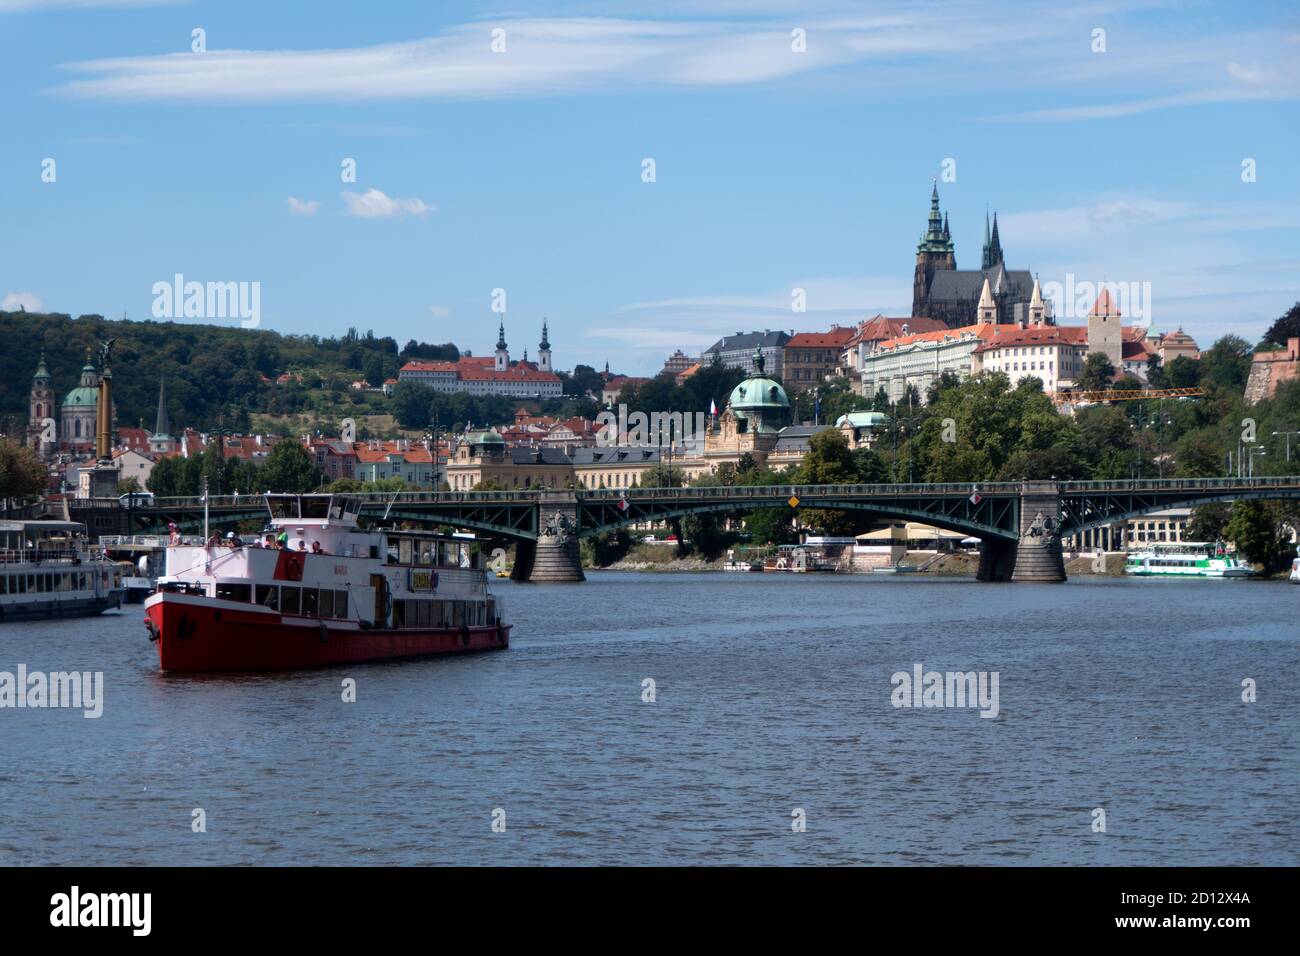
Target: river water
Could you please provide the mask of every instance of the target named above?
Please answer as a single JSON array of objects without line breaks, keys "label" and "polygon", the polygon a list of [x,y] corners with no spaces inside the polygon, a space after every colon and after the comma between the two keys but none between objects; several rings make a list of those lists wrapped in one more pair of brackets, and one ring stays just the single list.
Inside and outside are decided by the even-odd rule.
[{"label": "river water", "polygon": [[[969,579],[596,572],[583,585],[496,584],[515,626],[510,650],[464,658],[380,664],[262,676],[160,675],[138,606],[94,620],[0,624],[0,670],[90,670],[104,673],[104,715],[88,720],[77,710],[0,709],[0,864],[503,864],[518,863],[955,864],[1295,864],[1300,862],[1300,674],[1299,587],[1263,582],[1077,579],[1063,585],[981,584]],[[998,715],[985,719],[976,708],[893,707],[891,674],[924,670],[998,673]],[[1244,678],[1256,680],[1258,700],[1242,702]],[[343,679],[356,679],[356,702],[342,701]],[[194,833],[194,809],[202,809],[207,832]]]}]

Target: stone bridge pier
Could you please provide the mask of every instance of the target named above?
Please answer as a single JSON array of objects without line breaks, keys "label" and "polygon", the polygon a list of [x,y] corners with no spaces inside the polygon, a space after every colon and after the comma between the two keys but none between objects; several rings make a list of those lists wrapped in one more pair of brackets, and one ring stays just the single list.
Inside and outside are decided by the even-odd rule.
[{"label": "stone bridge pier", "polygon": [[578,535],[577,497],[572,493],[542,493],[538,506],[538,537],[536,541],[520,541],[516,548],[516,556],[511,575],[513,580],[535,582],[580,582],[585,580],[580,557]]},{"label": "stone bridge pier", "polygon": [[1051,481],[1023,482],[1019,510],[1019,538],[1016,542],[994,538],[985,539],[981,545],[979,570],[977,576],[979,581],[1000,581],[1058,583],[1066,580],[1060,536],[1060,506],[1058,485]]}]

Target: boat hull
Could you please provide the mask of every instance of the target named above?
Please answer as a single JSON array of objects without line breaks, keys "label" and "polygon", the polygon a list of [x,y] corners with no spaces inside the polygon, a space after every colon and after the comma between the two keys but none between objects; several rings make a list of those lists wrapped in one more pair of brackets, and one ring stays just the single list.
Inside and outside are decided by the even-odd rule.
[{"label": "boat hull", "polygon": [[146,600],[146,624],[158,650],[160,667],[165,671],[186,673],[288,670],[352,663],[498,650],[508,648],[510,626],[506,624],[454,629],[362,629],[354,622],[321,620],[283,615],[254,606],[162,592]]},{"label": "boat hull", "polygon": [[64,600],[42,601],[23,603],[0,603],[0,621],[13,621],[58,618],[72,618],[96,616],[106,611],[118,609],[123,599],[120,592],[115,592],[105,597],[89,597]]}]

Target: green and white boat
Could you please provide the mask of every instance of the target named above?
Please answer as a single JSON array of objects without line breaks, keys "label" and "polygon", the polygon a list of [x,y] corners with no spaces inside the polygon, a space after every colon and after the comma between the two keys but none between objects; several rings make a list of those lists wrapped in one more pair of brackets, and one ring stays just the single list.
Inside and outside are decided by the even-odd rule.
[{"label": "green and white boat", "polygon": [[1224,578],[1241,578],[1253,576],[1256,572],[1236,555],[1227,553],[1222,543],[1184,542],[1180,543],[1154,543],[1142,550],[1129,553],[1126,560],[1125,571],[1127,575],[1142,576]]}]

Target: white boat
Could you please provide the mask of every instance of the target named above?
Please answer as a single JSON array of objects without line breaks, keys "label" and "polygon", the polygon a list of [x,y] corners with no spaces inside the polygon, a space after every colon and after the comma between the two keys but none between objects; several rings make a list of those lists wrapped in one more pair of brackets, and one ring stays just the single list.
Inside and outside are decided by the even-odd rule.
[{"label": "white boat", "polygon": [[122,569],[89,544],[84,523],[52,520],[0,521],[0,621],[40,618],[89,616],[120,607],[123,596]]},{"label": "white boat", "polygon": [[1300,584],[1300,557],[1293,560],[1289,577],[1290,582],[1293,583]]},{"label": "white boat", "polygon": [[1202,542],[1185,542],[1181,543],[1154,543],[1142,550],[1129,553],[1126,559],[1125,570],[1127,575],[1142,576],[1196,577],[1209,578],[1242,578],[1254,576],[1256,572],[1236,555],[1227,553],[1222,544],[1213,544]]}]

